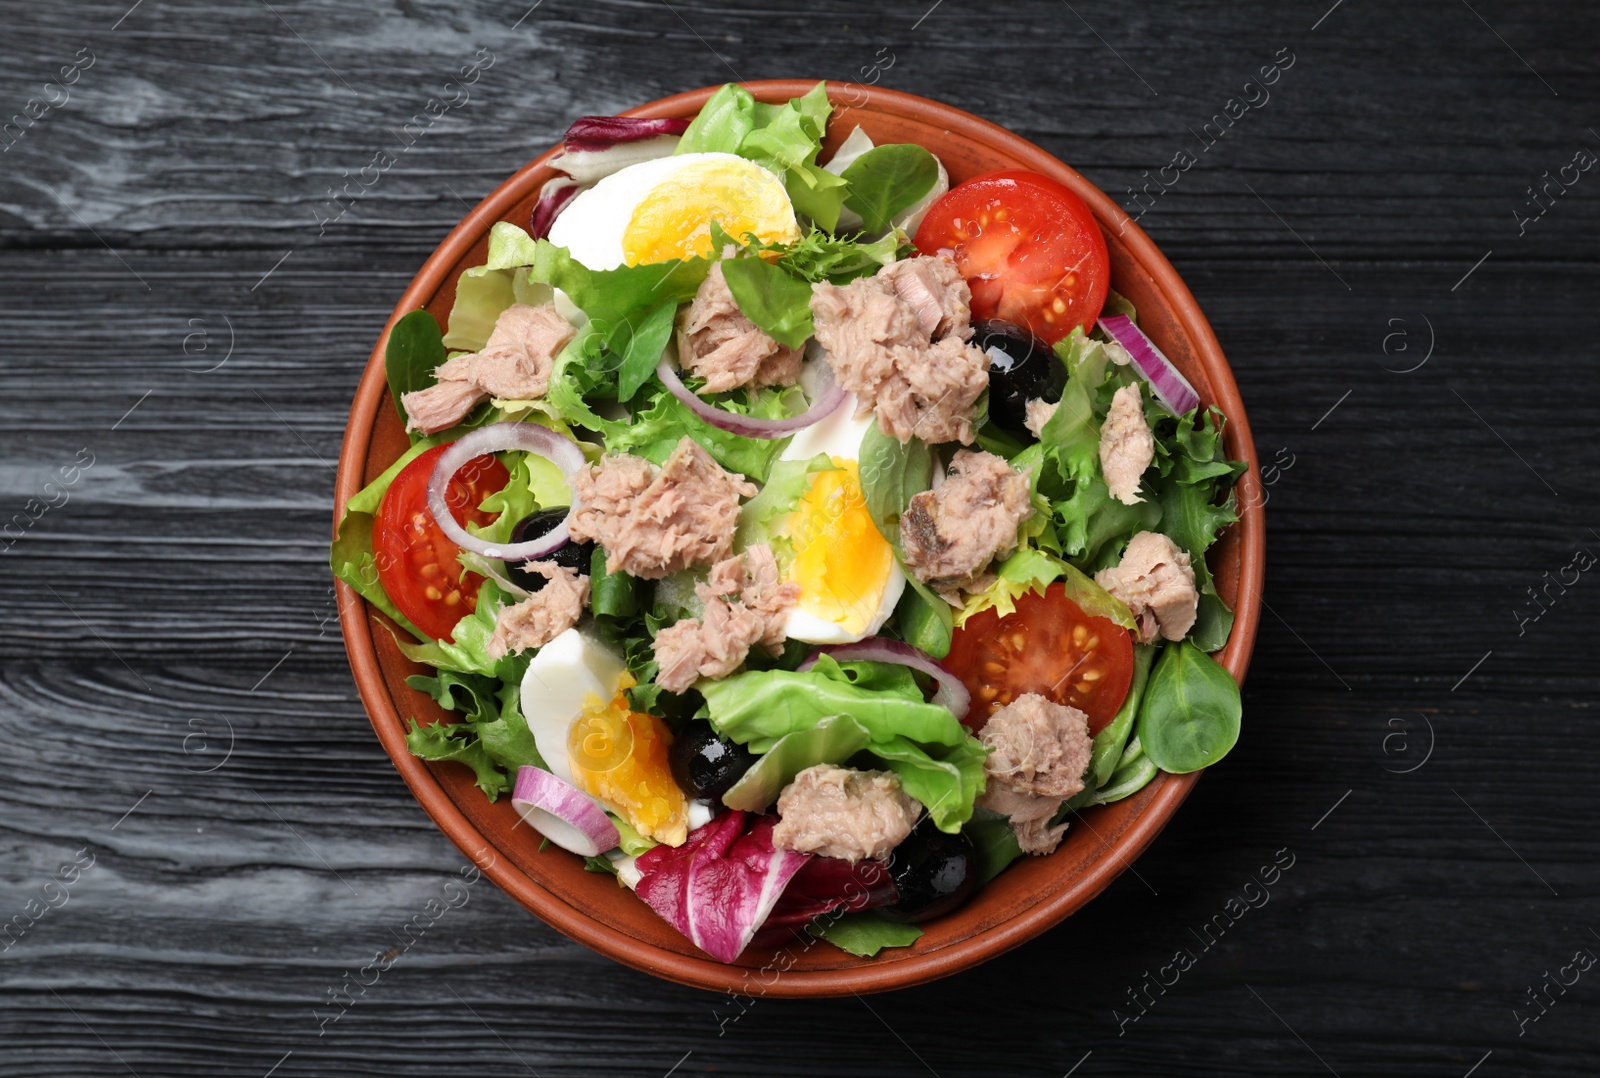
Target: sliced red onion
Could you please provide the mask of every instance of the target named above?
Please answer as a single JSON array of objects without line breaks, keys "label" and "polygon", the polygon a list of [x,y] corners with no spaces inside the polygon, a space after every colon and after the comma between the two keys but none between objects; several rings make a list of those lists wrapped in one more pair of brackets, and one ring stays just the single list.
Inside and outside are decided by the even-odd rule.
[{"label": "sliced red onion", "polygon": [[922,672],[933,678],[939,686],[932,701],[949,709],[958,720],[964,718],[970,709],[970,693],[962,682],[923,651],[903,642],[879,637],[870,637],[858,642],[821,648],[797,668],[801,673],[812,668],[821,654],[827,654],[837,661],[872,661],[903,665]]},{"label": "sliced red onion", "polygon": [[671,393],[697,416],[717,428],[745,437],[760,439],[775,439],[808,427],[830,414],[843,403],[846,394],[834,381],[831,368],[823,360],[818,371],[817,382],[818,392],[810,407],[803,414],[783,419],[761,419],[730,412],[713,406],[688,389],[668,360],[662,359],[656,370],[657,376]]},{"label": "sliced red onion", "polygon": [[587,462],[576,442],[546,427],[530,423],[507,421],[480,428],[458,439],[439,458],[428,484],[428,508],[443,532],[460,547],[487,558],[511,561],[531,560],[546,557],[568,541],[568,528],[565,521],[543,536],[520,544],[491,544],[471,535],[457,522],[449,511],[445,497],[449,482],[460,469],[470,461],[485,454],[511,450],[531,452],[548,459],[568,477]]},{"label": "sliced red onion", "polygon": [[618,144],[639,141],[660,136],[680,136],[689,128],[690,120],[680,118],[653,118],[610,116],[585,116],[579,118],[569,127],[564,136],[564,147],[569,151],[601,151]]},{"label": "sliced red onion", "polygon": [[551,227],[561,212],[583,188],[574,180],[567,176],[557,175],[544,185],[531,215],[530,224],[530,235],[536,239],[548,238]]},{"label": "sliced red onion", "polygon": [[1128,351],[1136,367],[1150,386],[1157,399],[1175,415],[1181,416],[1198,405],[1200,401],[1199,395],[1188,381],[1159,349],[1134,323],[1128,315],[1113,315],[1098,319],[1097,325]]},{"label": "sliced red onion", "polygon": [[587,794],[545,770],[534,766],[523,766],[518,769],[511,803],[523,820],[561,848],[582,856],[597,856],[617,847],[620,842],[620,834],[605,812]]}]

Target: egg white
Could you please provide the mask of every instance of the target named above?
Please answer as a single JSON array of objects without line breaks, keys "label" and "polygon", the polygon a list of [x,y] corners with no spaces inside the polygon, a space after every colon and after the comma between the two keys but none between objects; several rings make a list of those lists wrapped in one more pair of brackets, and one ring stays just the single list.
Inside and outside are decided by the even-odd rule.
[{"label": "egg white", "polygon": [[520,687],[521,707],[537,747],[551,773],[569,783],[575,783],[569,760],[568,745],[569,729],[586,705],[613,700],[627,671],[622,659],[607,646],[574,628],[564,631],[539,650],[530,661]]},{"label": "egg white", "polygon": [[[730,153],[691,153],[660,158],[628,166],[600,180],[592,187],[578,194],[560,213],[549,232],[549,242],[567,249],[576,260],[591,270],[610,270],[625,265],[624,235],[640,202],[660,184],[685,168],[709,161],[722,160],[729,162],[729,168],[744,172],[761,167]],[[781,191],[781,181],[774,175],[771,182]]]},{"label": "egg white", "polygon": [[[808,460],[820,453],[825,455],[859,462],[861,440],[872,421],[871,413],[861,420],[853,417],[859,402],[855,394],[847,394],[845,400],[834,412],[796,434],[780,457],[787,460]],[[788,638],[816,644],[837,644],[852,643],[876,634],[893,612],[906,586],[906,578],[897,560],[891,563],[877,611],[862,631],[855,632],[836,622],[822,618],[798,607],[792,609],[786,617],[783,630]],[[806,383],[814,378],[814,366],[802,372],[801,384],[812,394]]]}]

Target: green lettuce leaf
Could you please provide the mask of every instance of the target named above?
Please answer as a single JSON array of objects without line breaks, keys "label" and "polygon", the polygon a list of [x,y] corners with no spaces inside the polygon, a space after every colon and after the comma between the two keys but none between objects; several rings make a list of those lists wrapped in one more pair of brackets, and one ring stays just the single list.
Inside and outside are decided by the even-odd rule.
[{"label": "green lettuce leaf", "polygon": [[511,270],[495,269],[485,265],[464,270],[458,277],[455,298],[448,321],[448,331],[443,338],[443,345],[452,350],[475,353],[483,349],[500,314],[515,302],[514,275]]},{"label": "green lettuce leaf", "polygon": [[945,707],[924,702],[922,691],[906,667],[862,661],[841,664],[823,654],[814,667],[804,673],[780,670],[747,671],[716,681],[706,681],[696,686],[705,698],[712,724],[723,735],[760,753],[768,751],[783,735],[810,728],[826,717],[848,713],[870,732],[874,742],[885,742],[901,735],[922,744],[960,746],[967,737],[965,729]]},{"label": "green lettuce leaf", "polygon": [[727,808],[762,813],[777,800],[779,794],[801,771],[818,764],[841,764],[870,744],[871,733],[851,716],[842,714],[823,718],[810,728],[796,730],[779,738],[721,798]]},{"label": "green lettuce leaf", "polygon": [[1235,744],[1240,730],[1241,702],[1239,687],[1228,671],[1193,643],[1186,640],[1166,645],[1149,680],[1136,731],[1145,754],[1161,769],[1178,775],[1198,770],[1218,762]]},{"label": "green lettuce leaf", "polygon": [[872,957],[885,948],[911,946],[924,932],[914,924],[891,922],[869,910],[820,917],[807,926],[808,932],[853,955],[861,957]]},{"label": "green lettuce leaf", "polygon": [[492,580],[486,579],[480,587],[474,612],[459,620],[453,632],[453,641],[428,641],[419,645],[399,641],[400,650],[414,661],[424,663],[439,670],[509,680],[513,677],[520,683],[518,664],[525,668],[526,656],[508,655],[498,661],[487,656],[487,644],[493,633],[498,612],[511,598]]},{"label": "green lettuce leaf", "polygon": [[976,798],[985,788],[984,763],[988,750],[969,733],[954,745],[919,745],[903,735],[884,741],[874,740],[867,749],[885,761],[899,777],[904,791],[924,805],[938,829],[950,833],[956,833],[971,816]]}]

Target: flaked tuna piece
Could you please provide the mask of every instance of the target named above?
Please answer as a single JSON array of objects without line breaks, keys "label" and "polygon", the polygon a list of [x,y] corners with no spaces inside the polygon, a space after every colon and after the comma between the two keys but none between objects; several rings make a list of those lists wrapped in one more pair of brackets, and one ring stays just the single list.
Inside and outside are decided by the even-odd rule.
[{"label": "flaked tuna piece", "polygon": [[707,581],[697,585],[696,591],[704,606],[703,617],[683,619],[657,632],[653,645],[659,668],[657,683],[671,692],[683,692],[700,677],[718,678],[728,676],[744,662],[750,648],[759,645],[776,654],[782,650],[784,617],[799,598],[799,585],[780,582],[777,564],[769,546],[761,543],[742,554],[716,563]]},{"label": "flaked tuna piece", "polygon": [[401,402],[408,418],[407,429],[432,434],[460,424],[479,403],[488,398],[488,394],[473,382],[457,380],[442,381],[421,390],[403,394]]},{"label": "flaked tuna piece", "polygon": [[542,647],[577,623],[589,598],[590,578],[550,560],[523,563],[523,568],[541,574],[546,580],[545,586],[528,597],[499,611],[493,633],[484,650],[491,659],[499,659],[510,653]]},{"label": "flaked tuna piece", "polygon": [[740,311],[726,283],[721,261],[714,264],[689,306],[680,317],[677,336],[680,367],[704,379],[703,393],[719,393],[742,386],[792,385],[797,381],[803,352],[781,344],[763,332]]},{"label": "flaked tuna piece", "polygon": [[1119,388],[1115,393],[1106,418],[1101,427],[1098,451],[1103,476],[1112,497],[1129,506],[1143,501],[1137,493],[1140,479],[1154,458],[1154,439],[1144,413],[1139,383],[1135,382]]},{"label": "flaked tuna piece", "polygon": [[1117,566],[1100,570],[1095,576],[1096,583],[1127,605],[1137,622],[1141,643],[1152,643],[1158,636],[1174,641],[1183,639],[1197,618],[1198,592],[1190,556],[1164,534],[1144,530],[1130,540]]},{"label": "flaked tuna piece", "polygon": [[576,330],[548,304],[537,306],[514,304],[501,313],[483,350],[450,358],[435,371],[436,385],[401,396],[408,419],[407,429],[433,433],[461,422],[480,401],[491,398],[522,400],[544,397],[555,356],[570,342]]},{"label": "flaked tuna piece", "polygon": [[932,256],[908,258],[885,266],[876,276],[890,283],[898,297],[915,311],[920,328],[930,341],[948,336],[969,340],[973,333],[970,323],[970,290],[955,263],[949,258]]},{"label": "flaked tuna piece", "polygon": [[1025,406],[1025,427],[1037,438],[1042,437],[1042,431],[1044,427],[1055,414],[1059,407],[1059,402],[1048,402],[1042,399],[1037,398],[1027,400]]},{"label": "flaked tuna piece", "polygon": [[[946,287],[944,277],[955,268],[944,259],[916,258],[889,265],[872,278],[859,278],[842,287],[824,281],[814,285],[811,303],[815,333],[840,386],[858,396],[857,418],[874,413],[881,430],[903,443],[916,436],[929,443],[953,441],[969,444],[974,436],[972,421],[976,401],[988,384],[988,357],[967,341],[970,295],[963,280]],[[919,262],[933,263],[928,267],[908,267]]]},{"label": "flaked tuna piece", "polygon": [[853,770],[829,764],[818,764],[801,771],[781,793],[777,805],[780,818],[771,838],[775,847],[842,859],[854,863],[864,859],[882,860],[910,834],[920,810],[919,803],[903,792],[899,778],[891,772]]},{"label": "flaked tuna piece", "polygon": [[1067,824],[1048,825],[1064,801],[1085,789],[1084,777],[1092,758],[1092,742],[1085,713],[1073,707],[1056,703],[1041,695],[1029,692],[992,714],[977,737],[993,751],[985,760],[986,787],[976,804],[1008,816],[1020,846],[1028,853],[1043,854],[1055,850]]},{"label": "flaked tuna piece", "polygon": [[637,577],[655,580],[695,565],[709,565],[729,557],[741,497],[752,497],[758,489],[740,476],[726,472],[704,448],[685,435],[660,469],[640,457],[616,454],[575,472],[570,479],[576,507],[568,523],[574,541],[595,541],[607,551],[607,572],[623,571]]},{"label": "flaked tuna piece", "polygon": [[1032,515],[1029,479],[1001,458],[990,453],[959,450],[952,459],[949,476],[937,489],[916,494],[901,519],[900,531],[907,567],[919,580],[943,591],[967,587],[997,558],[1009,555],[1017,545],[1019,525]]}]

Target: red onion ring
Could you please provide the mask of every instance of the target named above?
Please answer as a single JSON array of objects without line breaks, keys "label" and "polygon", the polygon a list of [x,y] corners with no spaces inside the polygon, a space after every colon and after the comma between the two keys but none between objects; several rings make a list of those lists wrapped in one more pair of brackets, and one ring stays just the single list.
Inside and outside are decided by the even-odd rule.
[{"label": "red onion ring", "polygon": [[618,846],[621,835],[605,812],[589,795],[545,770],[529,765],[518,768],[512,798],[512,806],[526,822],[561,848],[582,856],[597,856]]},{"label": "red onion ring", "polygon": [[428,509],[443,532],[459,546],[487,558],[512,561],[532,560],[548,556],[568,541],[568,527],[565,521],[544,536],[519,544],[495,545],[473,536],[457,523],[448,508],[445,495],[450,480],[468,462],[484,454],[512,450],[531,452],[550,460],[568,477],[587,463],[582,450],[574,441],[546,427],[530,423],[508,421],[490,425],[471,432],[453,443],[438,460],[429,480],[427,495]]},{"label": "red onion ring", "polygon": [[820,391],[810,407],[803,414],[783,419],[759,419],[716,408],[688,389],[665,357],[656,368],[656,373],[669,392],[701,419],[719,429],[742,436],[759,439],[775,439],[808,427],[835,411],[844,401],[846,394],[835,382],[832,371],[826,360],[820,360],[819,385]]},{"label": "red onion ring", "polygon": [[959,720],[964,718],[970,709],[971,701],[970,693],[962,682],[921,650],[903,642],[880,637],[870,637],[855,643],[821,648],[798,667],[799,673],[812,669],[820,655],[826,654],[838,661],[874,661],[906,666],[929,675],[939,685],[932,702],[946,707]]}]

